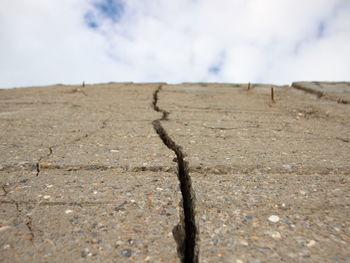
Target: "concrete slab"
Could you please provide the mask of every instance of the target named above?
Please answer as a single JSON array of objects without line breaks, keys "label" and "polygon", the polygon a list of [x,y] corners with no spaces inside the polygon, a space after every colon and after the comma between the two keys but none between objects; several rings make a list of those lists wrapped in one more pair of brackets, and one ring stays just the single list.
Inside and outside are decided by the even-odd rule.
[{"label": "concrete slab", "polygon": [[349,175],[289,174],[271,174],[256,172],[247,174],[192,174],[194,185],[198,200],[197,204],[201,238],[200,243],[201,252],[200,257],[200,262],[342,262],[347,262],[350,257],[350,253],[348,249],[350,229],[350,212]]},{"label": "concrete slab", "polygon": [[[248,90],[245,86],[236,87],[216,86],[198,87],[194,85],[189,87],[165,86],[159,94],[159,106],[169,112],[168,121],[164,121],[163,125],[173,139],[182,146],[192,171],[193,188],[197,196],[197,218],[199,219],[201,262],[347,262],[349,255],[347,248],[349,241],[349,206],[350,145],[348,137],[350,133],[349,108],[331,101],[321,101],[316,98],[307,96],[290,88],[270,86]],[[271,87],[274,88],[275,102],[271,101]]]},{"label": "concrete slab", "polygon": [[5,192],[0,198],[1,209],[0,220],[2,232],[0,240],[2,252],[2,262],[76,262],[84,261],[125,262],[131,261],[135,262],[177,262],[176,245],[172,236],[171,230],[179,222],[179,212],[178,205],[180,197],[177,180],[172,173],[153,173],[149,172],[129,173],[115,170],[103,171],[76,171],[48,170],[43,172],[37,177],[24,171],[15,173],[3,171],[0,175],[0,181]]},{"label": "concrete slab", "polygon": [[264,91],[256,89],[248,91],[243,87],[235,88],[206,87],[193,93],[178,91],[176,87],[164,87],[160,95],[160,106],[170,112],[169,121],[163,123],[165,128],[170,131],[175,141],[185,148],[191,168],[204,170],[217,169],[219,173],[232,170],[237,171],[250,171],[254,170],[287,172],[312,170],[323,173],[332,170],[349,171],[350,165],[348,156],[349,150],[349,111],[348,107],[330,102],[311,101],[289,88],[275,88],[277,103],[272,103],[270,99],[270,89]]},{"label": "concrete slab", "polygon": [[[320,83],[329,93],[322,99],[289,87],[255,84],[233,84],[207,83],[172,85],[158,84],[108,83],[82,87],[61,85],[0,91],[0,262],[179,262],[185,250],[184,245],[194,241],[199,250],[199,262],[348,262],[350,235],[350,195],[350,131],[349,106],[334,99],[329,87],[340,84]],[[349,85],[341,84],[345,87],[343,93],[335,92],[345,101]],[[176,168],[180,169],[182,187],[180,191]],[[200,228],[187,227],[194,220]],[[168,118],[161,118],[165,111],[169,112]],[[271,87],[274,91],[274,100],[271,99]],[[189,175],[185,162],[189,162]],[[196,196],[196,203],[192,197],[192,191]],[[197,262],[194,257],[187,262]]]}]

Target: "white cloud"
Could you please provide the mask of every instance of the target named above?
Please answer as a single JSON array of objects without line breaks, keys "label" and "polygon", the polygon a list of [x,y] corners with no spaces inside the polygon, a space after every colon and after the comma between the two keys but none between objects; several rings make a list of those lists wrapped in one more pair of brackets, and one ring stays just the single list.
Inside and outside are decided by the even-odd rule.
[{"label": "white cloud", "polygon": [[[118,8],[123,4],[120,17],[108,19],[108,14],[103,12],[105,5],[97,7],[96,3],[107,0],[2,0],[0,8],[0,88],[16,86],[42,85],[58,83],[104,82],[115,81],[162,81],[173,82],[196,81],[253,82],[288,83],[297,80],[350,80],[350,2],[346,0],[202,0],[108,0],[119,4],[113,7]],[[89,14],[97,28],[88,28],[87,14]]]}]

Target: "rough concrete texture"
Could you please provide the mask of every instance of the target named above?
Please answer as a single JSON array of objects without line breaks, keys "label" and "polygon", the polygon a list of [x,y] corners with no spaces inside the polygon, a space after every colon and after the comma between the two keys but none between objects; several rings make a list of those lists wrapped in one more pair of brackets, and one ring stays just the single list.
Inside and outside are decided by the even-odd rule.
[{"label": "rough concrete texture", "polygon": [[[189,166],[189,172],[196,197],[195,208],[200,262],[350,262],[350,114],[350,108],[346,103],[350,89],[349,83],[297,82],[293,87],[262,85],[232,84],[184,84],[180,85],[115,83],[97,85],[36,87],[0,91],[0,262],[179,262],[177,251],[180,241],[173,238],[173,229],[182,219],[184,190],[180,191],[176,170],[179,164],[173,151],[167,148],[154,130],[152,121],[160,119],[163,111],[170,112],[160,123],[170,138],[181,147]],[[156,104],[160,110],[154,111],[154,92],[161,86]],[[274,101],[271,100],[271,88],[274,88]]]},{"label": "rough concrete texture", "polygon": [[295,82],[291,85],[297,89],[303,90],[306,92],[317,95],[318,97],[322,97],[329,100],[337,101],[338,103],[349,104],[350,104],[350,83],[348,82],[319,82],[315,81],[313,82]]}]

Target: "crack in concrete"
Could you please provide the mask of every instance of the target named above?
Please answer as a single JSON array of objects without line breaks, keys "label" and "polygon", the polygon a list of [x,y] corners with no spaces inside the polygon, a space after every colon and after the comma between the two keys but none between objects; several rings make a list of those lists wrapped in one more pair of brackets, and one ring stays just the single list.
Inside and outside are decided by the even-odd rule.
[{"label": "crack in concrete", "polygon": [[[32,243],[34,242],[34,237],[35,237],[32,224],[32,218],[30,214],[26,214],[22,212],[24,211],[19,208],[20,203],[16,201],[11,199],[11,201],[7,202],[9,204],[14,204],[16,207],[17,212],[21,214],[25,214],[25,215],[28,220],[25,224],[29,232],[29,238]],[[7,203],[5,202],[7,201],[2,201],[1,203]]]},{"label": "crack in concrete", "polygon": [[6,197],[7,195],[10,191],[6,189],[6,186],[5,185],[1,185],[1,189],[2,189],[4,193],[0,196],[2,196]]},{"label": "crack in concrete", "polygon": [[[348,167],[337,167],[337,168],[325,166],[304,166],[298,167],[297,165],[293,171],[287,172],[284,168],[279,166],[273,167],[269,167],[269,169],[260,168],[255,164],[239,165],[235,164],[227,165],[222,165],[218,164],[209,167],[200,165],[196,166],[188,166],[189,172],[222,174],[237,173],[247,174],[258,170],[262,170],[268,174],[273,174],[282,172],[289,173],[304,173],[312,170],[316,173],[325,175],[334,173],[341,174],[345,174],[349,172]],[[66,165],[68,166],[53,165],[47,166],[41,165],[41,171],[46,170],[52,171],[50,170],[74,171],[102,171],[117,170],[123,172],[165,172],[174,173],[174,167],[166,166],[136,166],[132,167],[126,166],[92,165],[80,166],[81,165],[73,166]],[[1,171],[13,172],[29,169],[33,166],[29,164],[24,166],[5,166]],[[350,142],[348,139],[338,138],[338,140],[345,142]],[[12,185],[18,184],[23,182],[15,182],[17,183],[12,183]],[[4,185],[5,189],[10,186]],[[8,193],[12,192],[6,189]],[[176,157],[174,161],[176,162]],[[5,190],[1,187],[3,191]]]},{"label": "crack in concrete", "polygon": [[[335,98],[326,94],[324,92],[302,86],[297,83],[292,83],[292,88],[299,90],[301,90],[307,93],[309,93],[315,95],[319,98],[322,98],[327,100],[336,102],[340,104],[350,104],[350,101],[345,99],[339,98]],[[320,87],[323,87],[317,82],[312,82],[315,84]]]},{"label": "crack in concrete", "polygon": [[34,242],[34,236],[35,238],[32,226],[32,218],[30,216],[26,216],[30,219],[29,220],[26,224],[27,227],[30,233],[30,241],[33,242]]},{"label": "crack in concrete", "polygon": [[[111,205],[115,205],[115,201],[83,201],[79,202],[63,201],[49,201],[47,202],[43,201],[39,203],[36,200],[18,201],[11,199],[12,200],[8,200],[0,201],[0,204],[12,204],[16,205],[16,208],[18,212],[22,213],[22,210],[19,209],[19,205],[24,205],[35,204],[39,206],[77,206],[81,207],[86,206],[90,206]],[[125,202],[118,206],[116,207],[120,210],[127,202],[125,200]]]},{"label": "crack in concrete", "polygon": [[43,159],[48,158],[53,154],[53,147],[55,146],[50,146],[49,148],[48,146],[49,153],[44,156],[41,156],[36,164],[36,176],[40,176],[39,175],[41,171],[41,163]]},{"label": "crack in concrete", "polygon": [[166,111],[158,107],[160,106],[157,105],[158,99],[158,95],[161,89],[162,85],[161,84],[153,94],[153,102],[152,100],[153,109],[158,112],[162,113],[162,116],[160,120],[168,120],[168,118],[169,112]]},{"label": "crack in concrete", "polygon": [[349,143],[350,141],[349,139],[342,138],[340,137],[336,137],[336,139],[346,143]]},{"label": "crack in concrete", "polygon": [[195,200],[196,200],[194,191],[192,187],[192,182],[189,174],[188,163],[185,159],[185,155],[181,147],[172,140],[163,127],[161,123],[162,120],[168,120],[169,112],[166,111],[158,107],[158,93],[161,91],[162,85],[160,85],[153,94],[153,109],[158,112],[162,113],[162,117],[152,122],[154,128],[160,138],[167,147],[175,153],[177,166],[177,174],[180,184],[180,188],[182,195],[182,207],[183,213],[180,214],[180,221],[178,225],[173,228],[173,235],[177,245],[177,251],[181,262],[192,263],[197,263],[199,251],[198,242],[198,225],[196,224],[195,211]]},{"label": "crack in concrete", "polygon": [[[92,135],[96,134],[99,130],[104,129],[107,127],[107,122],[111,119],[109,118],[104,120],[103,120],[99,128],[95,130],[90,133],[86,133],[86,134],[67,143],[68,144],[75,143],[73,142],[78,142]],[[43,156],[41,156],[35,165],[36,172],[36,176],[39,176],[40,172],[41,172],[42,168],[41,162],[45,159],[48,159],[53,153],[53,148],[58,146],[60,145],[54,145],[49,147],[48,146],[49,153]]]}]

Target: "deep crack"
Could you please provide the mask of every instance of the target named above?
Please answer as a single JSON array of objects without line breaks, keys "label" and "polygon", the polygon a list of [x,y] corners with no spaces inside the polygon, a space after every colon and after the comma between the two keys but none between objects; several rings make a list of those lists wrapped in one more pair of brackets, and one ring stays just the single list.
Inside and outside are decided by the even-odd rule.
[{"label": "deep crack", "polygon": [[173,235],[177,245],[178,255],[182,262],[190,263],[194,263],[198,262],[198,258],[199,250],[197,242],[198,240],[198,227],[196,223],[195,212],[195,196],[190,175],[189,176],[188,162],[184,159],[185,155],[181,147],[172,140],[163,127],[161,123],[162,120],[168,120],[169,112],[166,111],[158,107],[158,94],[163,86],[159,86],[153,95],[153,107],[155,111],[162,113],[162,117],[152,122],[153,126],[163,143],[176,154],[177,173],[180,184],[180,188],[182,195],[182,204],[183,212],[180,216],[180,222],[173,230]]},{"label": "deep crack", "polygon": [[152,101],[153,109],[156,111],[162,113],[162,116],[160,120],[168,120],[168,118],[169,112],[166,111],[158,107],[160,106],[157,105],[158,101],[158,94],[160,91],[162,87],[162,85],[161,84],[153,94],[153,103]]}]

